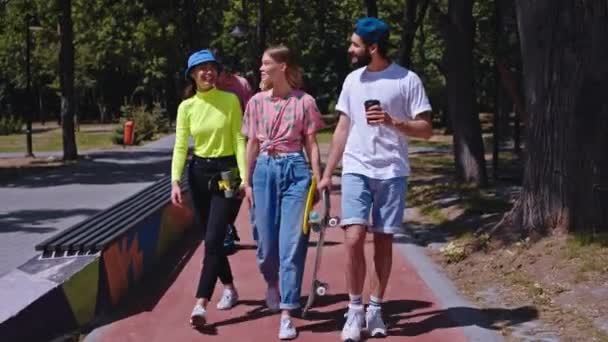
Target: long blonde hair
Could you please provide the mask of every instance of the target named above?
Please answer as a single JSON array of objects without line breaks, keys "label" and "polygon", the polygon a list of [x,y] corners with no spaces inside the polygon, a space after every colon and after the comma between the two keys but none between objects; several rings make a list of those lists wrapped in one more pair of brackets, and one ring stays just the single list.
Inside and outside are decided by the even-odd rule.
[{"label": "long blonde hair", "polygon": [[[294,89],[300,89],[303,85],[303,73],[302,69],[295,61],[293,54],[290,49],[283,45],[271,46],[263,52],[271,57],[275,61],[279,63],[286,63],[286,69],[285,74],[288,84]],[[261,81],[260,88],[263,91],[268,90],[273,88],[272,81]]]}]

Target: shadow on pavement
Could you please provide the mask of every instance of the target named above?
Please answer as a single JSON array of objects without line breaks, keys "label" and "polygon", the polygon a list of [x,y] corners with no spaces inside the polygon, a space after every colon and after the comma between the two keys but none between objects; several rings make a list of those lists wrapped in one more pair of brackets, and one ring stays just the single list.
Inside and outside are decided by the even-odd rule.
[{"label": "shadow on pavement", "polygon": [[74,209],[70,210],[29,210],[13,211],[6,214],[0,214],[0,233],[21,232],[37,234],[44,234],[58,230],[57,228],[44,226],[49,221],[64,219],[68,217],[81,215],[88,216],[95,214],[99,210],[91,209]]},{"label": "shadow on pavement", "polygon": [[46,170],[25,170],[17,176],[1,177],[0,182],[0,187],[25,188],[40,188],[72,184],[87,185],[99,185],[123,183],[133,183],[152,182],[170,173],[171,160],[172,156],[170,150],[146,150],[126,151],[112,151],[95,153],[84,157],[75,164],[63,166]]}]

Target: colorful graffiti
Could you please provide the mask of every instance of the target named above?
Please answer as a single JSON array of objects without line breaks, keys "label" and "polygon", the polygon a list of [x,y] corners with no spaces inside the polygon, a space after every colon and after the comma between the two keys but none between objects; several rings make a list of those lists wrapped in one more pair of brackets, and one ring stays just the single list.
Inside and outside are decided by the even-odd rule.
[{"label": "colorful graffiti", "polygon": [[112,305],[116,305],[124,295],[141,277],[147,271],[156,264],[157,260],[165,254],[170,246],[174,244],[191,224],[192,220],[192,214],[188,207],[178,207],[171,205],[166,205],[163,210],[148,217],[122,237],[109,246],[102,252],[102,256],[107,284]]},{"label": "colorful graffiti", "polygon": [[65,296],[69,304],[75,319],[80,326],[85,324],[94,318],[99,286],[99,259],[96,259],[75,275],[63,284],[62,289]]},{"label": "colorful graffiti", "polygon": [[110,297],[112,305],[116,305],[122,296],[128,289],[130,283],[135,281],[142,276],[144,259],[139,242],[139,235],[136,231],[134,234],[129,234],[121,238],[114,243],[103,252],[103,258]]},{"label": "colorful graffiti", "polygon": [[40,297],[4,322],[0,322],[0,341],[30,341],[47,340],[52,337],[88,323],[103,309],[115,307],[129,290],[139,281],[144,274],[155,266],[160,258],[166,254],[193,224],[193,215],[188,202],[186,205],[178,207],[169,204],[143,218],[123,236],[119,238],[102,251],[100,256],[92,256],[68,258],[32,260],[21,267],[28,277],[49,280],[60,285],[40,294]]}]

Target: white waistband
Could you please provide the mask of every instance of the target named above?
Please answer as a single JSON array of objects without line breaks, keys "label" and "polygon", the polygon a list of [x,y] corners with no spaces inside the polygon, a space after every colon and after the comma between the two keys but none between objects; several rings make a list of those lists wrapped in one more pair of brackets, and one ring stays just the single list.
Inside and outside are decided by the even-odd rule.
[{"label": "white waistband", "polygon": [[278,157],[297,156],[302,154],[302,152],[280,152],[268,153],[267,151],[264,151],[259,153],[259,155],[263,156]]}]

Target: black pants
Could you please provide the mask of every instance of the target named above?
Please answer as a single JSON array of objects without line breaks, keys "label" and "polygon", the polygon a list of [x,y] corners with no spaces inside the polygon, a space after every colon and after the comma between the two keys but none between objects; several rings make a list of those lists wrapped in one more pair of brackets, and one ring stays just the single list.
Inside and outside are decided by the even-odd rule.
[{"label": "black pants", "polygon": [[205,158],[194,156],[188,169],[189,183],[196,219],[205,243],[205,255],[203,261],[203,266],[197,291],[196,297],[210,300],[218,278],[225,284],[233,283],[233,277],[227,256],[225,252],[223,243],[226,236],[228,224],[234,223],[242,200],[225,198],[224,193],[216,190],[217,176],[220,172],[235,168],[237,160],[233,157]]}]

